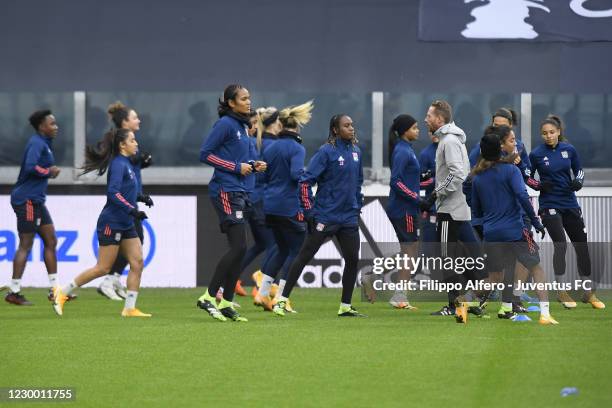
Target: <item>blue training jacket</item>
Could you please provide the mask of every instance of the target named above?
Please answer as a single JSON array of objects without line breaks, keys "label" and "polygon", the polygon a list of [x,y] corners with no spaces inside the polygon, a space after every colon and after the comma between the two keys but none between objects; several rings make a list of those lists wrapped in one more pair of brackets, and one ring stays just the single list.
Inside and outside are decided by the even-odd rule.
[{"label": "blue training jacket", "polygon": [[299,183],[300,178],[304,172],[305,148],[294,139],[295,132],[282,131],[275,142],[269,144],[263,154],[263,158],[267,165],[267,170],[265,174],[264,207],[264,213],[266,214],[290,217],[296,216],[300,211],[300,203],[298,195]]},{"label": "blue training jacket", "polygon": [[[420,152],[419,158],[421,173],[424,173],[430,171],[432,177],[428,180],[420,183],[420,188],[425,191],[425,195],[430,195],[434,191],[435,187],[435,169],[436,171],[435,157],[437,149],[439,143],[432,143]],[[436,213],[435,202],[429,210],[430,213],[434,214]]]},{"label": "blue training jacket", "polygon": [[46,199],[46,192],[50,175],[50,169],[55,163],[52,147],[53,139],[39,134],[34,134],[29,140],[25,150],[21,165],[19,176],[11,194],[11,203],[14,205],[21,205],[30,200],[35,203],[44,203]]},{"label": "blue training jacket", "polygon": [[[320,147],[311,160],[300,180],[300,199],[306,216],[314,216],[317,222],[327,225],[358,225],[358,218],[363,202],[361,191],[363,180],[362,157],[360,148],[351,142],[338,138],[335,145],[327,143]],[[316,196],[313,203],[309,193],[311,187],[316,184],[318,185]]]},{"label": "blue training jacket", "polygon": [[[253,177],[254,183],[253,189],[250,195],[251,201],[254,203],[258,202],[264,199],[264,192],[266,184],[266,176],[268,170],[265,172],[260,172],[256,173]],[[256,137],[255,140],[255,150],[258,158],[255,160],[260,160],[267,161],[263,159],[263,155],[267,148],[277,140],[277,136],[269,133],[262,133],[262,142],[260,151],[257,151],[256,146]]]},{"label": "blue training jacket", "polygon": [[576,180],[583,184],[584,180],[584,172],[581,166],[579,158],[574,146],[565,142],[559,142],[554,148],[544,144],[542,144],[533,150],[529,156],[531,164],[531,173],[534,175],[536,170],[540,177],[540,183],[544,182],[548,182],[552,183],[553,187],[552,191],[548,193],[541,192],[539,198],[539,207],[545,209],[555,209],[580,208],[574,192],[571,188],[572,178],[572,172]]},{"label": "blue training jacket", "polygon": [[386,211],[390,219],[403,218],[407,215],[419,215],[420,174],[421,174],[420,164],[410,143],[402,139],[400,139],[395,146],[392,153],[391,162],[391,174],[389,199]]},{"label": "blue training jacket", "polygon": [[474,177],[472,185],[472,213],[474,217],[482,220],[484,240],[490,242],[508,242],[522,240],[524,224],[521,210],[525,211],[535,226],[540,224],[539,218],[535,214],[528,195],[520,170],[513,164],[499,163]]},{"label": "blue training jacket", "polygon": [[107,225],[112,229],[125,230],[130,228],[134,225],[134,221],[130,211],[137,207],[136,202],[139,186],[133,166],[129,158],[122,155],[118,155],[112,159],[107,172],[107,201],[98,219],[97,230],[101,230]]},{"label": "blue training jacket", "polygon": [[209,196],[217,196],[220,191],[228,192],[246,191],[245,177],[240,174],[241,163],[245,163],[256,158],[256,153],[248,135],[246,123],[240,121],[230,116],[226,115],[217,120],[208,136],[200,148],[200,161],[209,164],[215,168],[213,176],[209,184]]}]

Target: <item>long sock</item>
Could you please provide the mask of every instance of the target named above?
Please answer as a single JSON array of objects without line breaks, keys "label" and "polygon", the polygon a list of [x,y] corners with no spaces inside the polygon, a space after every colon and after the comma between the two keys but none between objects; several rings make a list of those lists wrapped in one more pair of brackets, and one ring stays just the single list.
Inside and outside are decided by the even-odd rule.
[{"label": "long sock", "polygon": [[280,279],[278,287],[277,296],[277,297],[283,292],[286,282],[286,280],[284,279]]},{"label": "long sock", "polygon": [[541,315],[543,317],[549,317],[550,315],[549,306],[549,302],[547,301],[545,302],[539,302]]},{"label": "long sock", "polygon": [[62,289],[62,293],[67,296],[68,294],[69,296],[71,292],[78,287],[78,286],[73,279],[70,283],[63,288]]},{"label": "long sock", "polygon": [[340,306],[342,308],[350,308],[351,306],[351,304],[345,303],[341,303]]},{"label": "long sock", "polygon": [[264,274],[262,280],[261,286],[259,290],[259,295],[263,297],[268,296],[269,296],[272,283],[274,280],[274,278]]},{"label": "long sock", "polygon": [[48,276],[51,289],[52,288],[59,286],[59,282],[57,273],[53,273],[55,274],[48,274]]},{"label": "long sock", "polygon": [[506,310],[512,310],[512,303],[510,302],[503,302],[502,304],[502,308]]},{"label": "long sock", "polygon": [[136,307],[136,303],[138,295],[138,291],[134,291],[128,290],[127,292],[127,296],[125,300],[125,308],[128,309],[132,309]]},{"label": "long sock", "polygon": [[11,293],[19,293],[20,289],[21,281],[21,279],[12,279],[9,285]]}]

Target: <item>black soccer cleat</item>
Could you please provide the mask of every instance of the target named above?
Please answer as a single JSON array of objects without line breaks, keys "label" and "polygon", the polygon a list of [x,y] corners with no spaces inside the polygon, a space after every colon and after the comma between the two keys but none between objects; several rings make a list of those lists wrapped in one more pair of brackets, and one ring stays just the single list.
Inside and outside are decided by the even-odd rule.
[{"label": "black soccer cleat", "polygon": [[441,316],[455,316],[456,312],[454,308],[452,308],[447,305],[444,305],[440,310],[430,313],[430,315]]}]

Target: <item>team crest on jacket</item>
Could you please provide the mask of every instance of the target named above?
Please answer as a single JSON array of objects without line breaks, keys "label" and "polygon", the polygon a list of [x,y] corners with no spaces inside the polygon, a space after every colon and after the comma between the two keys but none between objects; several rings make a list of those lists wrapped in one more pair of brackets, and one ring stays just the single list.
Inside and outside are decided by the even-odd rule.
[{"label": "team crest on jacket", "polygon": [[566,151],[562,151],[561,154],[562,158],[566,158],[567,160],[568,156],[568,152]]},{"label": "team crest on jacket", "polygon": [[238,139],[239,141],[241,137],[241,135],[240,130],[239,132],[238,130],[236,134]]},{"label": "team crest on jacket", "polygon": [[352,152],[353,159],[356,163],[357,162],[359,161],[359,157],[357,152]]},{"label": "team crest on jacket", "polygon": [[338,162],[340,166],[343,166],[344,164],[344,160],[343,156],[341,156],[338,158]]},{"label": "team crest on jacket", "polygon": [[325,225],[321,223],[318,223],[316,226],[316,230],[320,232],[321,232],[325,229]]}]

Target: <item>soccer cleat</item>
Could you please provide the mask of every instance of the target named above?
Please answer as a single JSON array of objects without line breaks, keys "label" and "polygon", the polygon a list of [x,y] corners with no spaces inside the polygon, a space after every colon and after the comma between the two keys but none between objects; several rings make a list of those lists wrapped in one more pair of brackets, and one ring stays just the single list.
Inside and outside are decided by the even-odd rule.
[{"label": "soccer cleat", "polygon": [[224,299],[218,304],[219,311],[223,316],[234,321],[239,322],[247,322],[248,320],[247,318],[240,316],[238,312],[234,308],[233,303]]},{"label": "soccer cleat", "polygon": [[274,304],[272,311],[275,315],[282,317],[286,316],[285,315],[285,308],[287,303],[288,302],[284,300],[280,300]]},{"label": "soccer cleat", "polygon": [[364,314],[359,313],[352,305],[350,306],[340,306],[339,310],[338,311],[338,317],[368,317]]},{"label": "soccer cleat", "polygon": [[0,286],[0,292],[2,292],[7,289],[8,289],[8,286],[4,285]]},{"label": "soccer cleat", "polygon": [[261,296],[258,294],[254,297],[253,303],[255,306],[262,307],[264,311],[272,311],[273,309],[273,303],[272,299],[268,296]]},{"label": "soccer cleat", "polygon": [[456,322],[459,323],[467,324],[468,316],[468,307],[466,302],[461,302],[459,306],[457,306],[455,310],[455,314]]},{"label": "soccer cleat", "polygon": [[57,315],[61,316],[63,315],[63,311],[64,303],[68,300],[68,296],[64,295],[59,287],[55,287],[54,289],[53,287],[53,308]]},{"label": "soccer cleat", "polygon": [[547,317],[541,315],[539,320],[539,324],[546,325],[556,325],[560,323],[550,316],[545,316]]},{"label": "soccer cleat", "polygon": [[451,316],[455,315],[455,308],[452,308],[447,305],[444,305],[440,310],[430,313],[430,315],[447,316]]},{"label": "soccer cleat", "polygon": [[222,321],[228,320],[223,315],[216,307],[213,302],[215,300],[207,294],[209,293],[205,291],[205,294],[201,296],[198,300],[196,304],[198,308],[205,310],[210,316],[217,320]]},{"label": "soccer cleat", "polygon": [[467,311],[469,313],[474,315],[479,318],[489,318],[485,311],[486,304],[485,302],[484,306],[468,306]]},{"label": "soccer cleat", "polygon": [[503,319],[511,320],[515,320],[516,319],[518,315],[517,314],[513,312],[511,308],[504,308],[503,306],[499,309],[498,314],[498,318]]},{"label": "soccer cleat", "polygon": [[520,299],[522,302],[529,303],[539,303],[539,299],[532,297],[528,294],[525,292],[524,292],[520,295]]},{"label": "soccer cleat", "polygon": [[261,270],[256,270],[251,276],[255,284],[255,288],[257,289],[261,287],[262,282],[263,278],[263,274]]},{"label": "soccer cleat", "polygon": [[235,289],[235,294],[239,296],[246,296],[247,294],[246,290],[242,287],[241,283],[241,279],[236,282]]},{"label": "soccer cleat", "polygon": [[581,301],[584,303],[591,304],[592,307],[596,309],[605,309],[605,304],[600,300],[599,300],[595,294],[591,292],[591,293],[587,294],[586,292]]},{"label": "soccer cleat", "polygon": [[113,282],[111,277],[106,277],[97,289],[97,292],[101,295],[106,297],[109,299],[117,301],[123,301],[122,297],[120,297],[116,291],[114,282]]},{"label": "soccer cleat", "polygon": [[115,275],[112,283],[113,285],[114,290],[116,294],[119,298],[123,299],[127,298],[127,289],[122,283],[119,275]]},{"label": "soccer cleat", "polygon": [[513,302],[512,305],[512,309],[514,313],[527,313],[528,311],[528,309],[523,306],[522,302]]},{"label": "soccer cleat", "polygon": [[392,300],[388,302],[393,308],[398,309],[414,310],[418,310],[418,308],[413,306],[407,301],[403,301],[397,302]]},{"label": "soccer cleat", "polygon": [[279,288],[278,284],[273,283],[270,288],[270,296],[271,298],[275,298],[277,296],[278,292],[278,288]]},{"label": "soccer cleat", "polygon": [[13,293],[14,292],[9,292],[5,297],[5,301],[12,304],[20,306],[32,306],[33,304],[25,298],[26,297],[19,292]]},{"label": "soccer cleat", "polygon": [[152,314],[144,313],[138,309],[136,308],[124,308],[121,313],[122,318],[123,317],[152,317]]},{"label": "soccer cleat", "polygon": [[577,307],[577,304],[566,291],[559,291],[558,293],[557,300],[567,309],[572,309]]},{"label": "soccer cleat", "polygon": [[[68,302],[74,300],[76,300],[78,296],[75,294],[69,294],[71,295],[67,295],[67,297],[66,301]],[[53,302],[54,299],[53,288],[49,289],[48,298],[49,301]]]},{"label": "soccer cleat", "polygon": [[287,299],[285,306],[285,311],[291,313],[298,313],[297,311],[293,309],[291,303],[290,299]]}]

